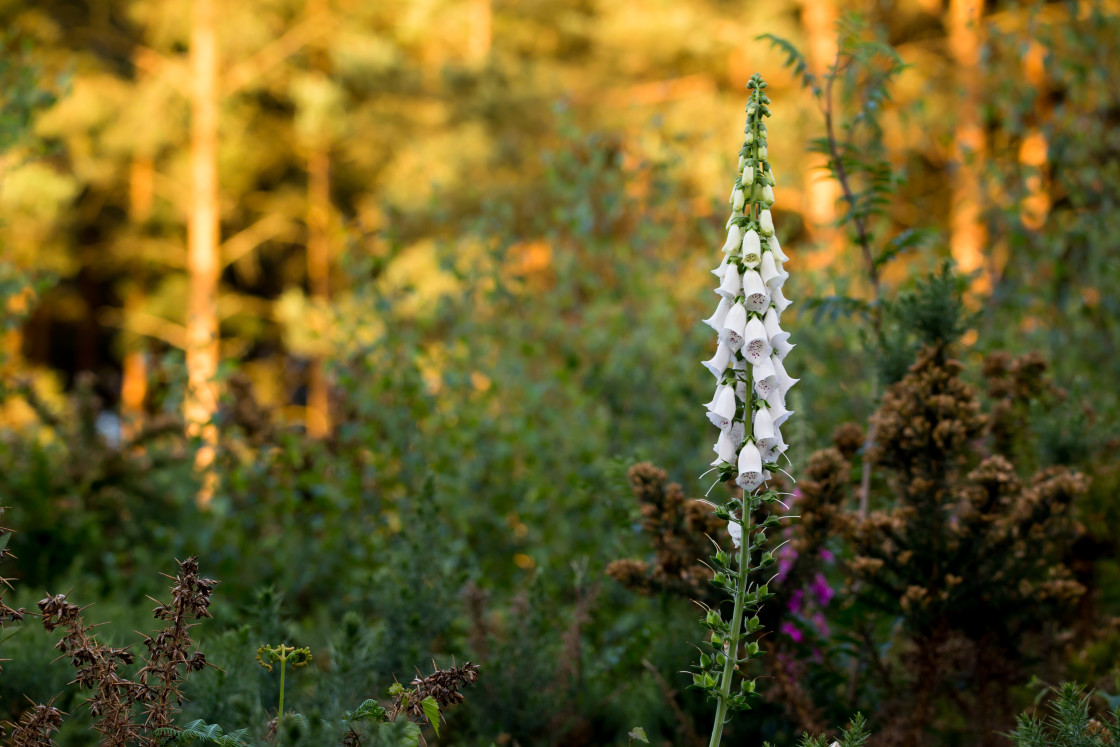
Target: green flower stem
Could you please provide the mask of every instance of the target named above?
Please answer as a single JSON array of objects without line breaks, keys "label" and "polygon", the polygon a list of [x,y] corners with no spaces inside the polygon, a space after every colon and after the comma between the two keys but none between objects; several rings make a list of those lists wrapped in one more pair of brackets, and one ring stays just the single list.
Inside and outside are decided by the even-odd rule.
[{"label": "green flower stem", "polygon": [[282,655],[280,662],[281,673],[280,674],[280,687],[278,711],[277,724],[278,729],[282,721],[284,705],[285,684],[286,662],[287,657]]},{"label": "green flower stem", "polygon": [[749,496],[742,509],[744,519],[738,564],[739,570],[731,628],[732,633],[721,678],[720,695],[709,747],[718,747],[721,741],[723,728],[726,720],[729,698],[737,662],[750,559],[749,541],[750,525],[750,501]]}]

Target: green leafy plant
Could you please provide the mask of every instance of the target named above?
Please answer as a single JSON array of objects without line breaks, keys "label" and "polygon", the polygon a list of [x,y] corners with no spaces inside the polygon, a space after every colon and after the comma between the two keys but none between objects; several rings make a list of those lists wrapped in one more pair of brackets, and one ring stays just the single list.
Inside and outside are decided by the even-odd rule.
[{"label": "green leafy plant", "polygon": [[1081,687],[1074,683],[1063,683],[1053,690],[1054,697],[1048,705],[1050,715],[1043,719],[1027,713],[1021,714],[1017,720],[1017,729],[1006,735],[1018,747],[1104,747],[1120,743],[1120,708],[1115,708],[1111,714],[1099,719],[1090,716],[1088,695],[1084,695]]},{"label": "green leafy plant", "polygon": [[270,672],[274,670],[271,664],[278,664],[280,668],[280,678],[277,723],[278,727],[283,722],[285,690],[285,675],[289,663],[293,670],[306,666],[312,661],[312,654],[310,649],[306,647],[295,647],[284,644],[273,646],[265,644],[257,649],[256,659],[259,664]]}]

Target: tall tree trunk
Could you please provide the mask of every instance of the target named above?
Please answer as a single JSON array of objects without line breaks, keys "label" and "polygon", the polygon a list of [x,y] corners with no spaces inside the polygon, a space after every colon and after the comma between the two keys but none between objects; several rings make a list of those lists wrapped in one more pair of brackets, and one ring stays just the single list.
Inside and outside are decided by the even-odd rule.
[{"label": "tall tree trunk", "polygon": [[[330,248],[329,235],[330,207],[330,192],[329,155],[326,142],[312,146],[308,160],[309,184],[308,190],[307,243],[307,267],[311,296],[325,303],[329,297]],[[320,357],[312,361],[308,382],[307,425],[309,434],[315,437],[325,437],[330,431],[329,387],[325,373],[325,361]]]},{"label": "tall tree trunk", "polygon": [[[822,267],[831,263],[837,253],[844,245],[842,233],[836,227],[836,204],[841,192],[839,184],[828,173],[826,156],[812,153],[807,160],[804,178],[806,186],[804,211],[807,229],[814,240],[824,247],[825,251],[811,264]],[[807,38],[807,59],[812,73],[819,76],[824,74],[833,63],[837,52],[836,33],[837,10],[834,0],[805,0],[802,9],[802,20]]]},{"label": "tall tree trunk", "polygon": [[219,358],[219,335],[217,305],[220,266],[217,161],[218,126],[217,45],[214,0],[194,0],[190,52],[192,83],[191,171],[192,175],[190,212],[188,228],[188,269],[190,285],[188,307],[186,360],[188,372],[188,387],[184,408],[188,431],[192,435],[201,436],[203,442],[196,458],[196,468],[204,474],[203,485],[198,497],[199,503],[204,506],[212,496],[216,479],[211,469],[217,438],[217,428],[213,421],[219,403],[216,378]]},{"label": "tall tree trunk", "polygon": [[469,38],[467,56],[469,61],[482,64],[489,56],[492,38],[492,7],[491,0],[470,0]]},{"label": "tall tree trunk", "polygon": [[[954,108],[957,120],[954,136],[954,158],[956,170],[951,179],[953,185],[950,224],[950,245],[952,255],[960,270],[967,273],[985,268],[984,255],[985,234],[981,212],[982,199],[980,171],[985,145],[985,138],[980,115],[983,95],[980,62],[982,0],[950,0],[948,27],[949,50],[955,64],[957,88],[961,98]],[[973,285],[974,290],[984,292],[990,288],[990,278],[983,274]]]}]

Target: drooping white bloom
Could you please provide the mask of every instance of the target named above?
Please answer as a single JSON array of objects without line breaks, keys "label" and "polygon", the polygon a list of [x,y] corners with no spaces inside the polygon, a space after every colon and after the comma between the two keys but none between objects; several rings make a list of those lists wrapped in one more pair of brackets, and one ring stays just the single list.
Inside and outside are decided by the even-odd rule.
[{"label": "drooping white bloom", "polygon": [[[736,521],[733,520],[728,522],[728,532],[732,539],[735,548],[739,548],[742,540],[742,526]],[[837,744],[835,747],[839,747]]]},{"label": "drooping white bloom", "polygon": [[742,284],[738,268],[736,263],[732,262],[728,264],[719,287],[716,292],[722,296],[732,300],[742,292]]},{"label": "drooping white bloom", "polygon": [[735,251],[741,243],[742,239],[742,230],[737,224],[732,223],[728,229],[728,235],[722,250],[724,254],[729,254]]},{"label": "drooping white bloom", "polygon": [[747,320],[747,312],[742,303],[735,303],[729,311],[719,332],[721,340],[726,341],[732,352],[737,352],[744,344],[744,337]]},{"label": "drooping white bloom", "polygon": [[721,299],[714,313],[710,318],[703,320],[703,323],[711,327],[718,332],[722,327],[725,319],[732,306],[732,301],[725,296],[721,296]]},{"label": "drooping white bloom", "polygon": [[772,253],[773,252],[777,261],[784,263],[789,261],[789,258],[784,253],[776,236],[772,235],[767,238],[768,247]]},{"label": "drooping white bloom", "polygon": [[751,317],[745,329],[745,343],[742,349],[742,354],[745,360],[753,365],[758,365],[769,358],[772,350],[764,325],[757,317]]},{"label": "drooping white bloom", "polygon": [[771,362],[778,378],[780,388],[783,395],[789,391],[801,379],[795,379],[789,376],[785,369],[781,359],[776,356],[772,355]]},{"label": "drooping white bloom", "polygon": [[743,446],[739,454],[737,466],[738,474],[736,484],[745,491],[753,491],[763,483],[764,479],[762,468],[761,454],[754,443],[746,442]]},{"label": "drooping white bloom", "polygon": [[781,314],[792,302],[785,298],[780,287],[771,291],[771,299],[777,309],[778,313]]},{"label": "drooping white bloom", "polygon": [[729,255],[725,254],[719,266],[711,271],[713,275],[722,280],[724,274],[729,263]]},{"label": "drooping white bloom", "polygon": [[773,354],[777,356],[780,359],[784,360],[788,354],[796,345],[790,343],[785,339],[784,339],[773,345]]},{"label": "drooping white bloom", "polygon": [[[745,425],[740,420],[732,423],[731,427],[725,431],[736,451],[743,442],[745,437]],[[730,464],[734,460],[729,460]]]},{"label": "drooping white bloom", "polygon": [[702,363],[715,377],[717,381],[721,380],[731,358],[731,352],[726,343],[720,342],[717,347],[716,353],[711,360]]},{"label": "drooping white bloom", "polygon": [[753,366],[752,372],[753,386],[755,391],[761,398],[765,399],[774,391],[780,388],[781,381],[773,364],[772,356]]},{"label": "drooping white bloom", "polygon": [[736,189],[733,195],[733,210],[742,210],[746,201],[746,196],[743,189]]},{"label": "drooping white bloom", "polygon": [[760,275],[764,283],[772,292],[781,288],[788,274],[781,271],[777,268],[773,252],[765,252],[762,257],[761,264]]},{"label": "drooping white bloom", "polygon": [[771,346],[776,348],[781,343],[789,339],[789,333],[782,330],[779,325],[779,319],[778,314],[775,308],[770,307],[765,314],[763,321]]},{"label": "drooping white bloom", "polygon": [[706,410],[710,410],[714,407],[720,396],[723,390],[729,388],[728,384],[719,383],[716,387],[715,392],[711,400],[707,403],[704,406]]},{"label": "drooping white bloom", "polygon": [[759,214],[759,225],[761,234],[768,237],[774,235],[774,226],[772,217],[770,211],[767,209],[762,209]]},{"label": "drooping white bloom", "polygon": [[734,390],[729,386],[722,386],[720,391],[713,405],[709,410],[708,415],[710,421],[722,430],[729,428],[736,412],[736,399]]},{"label": "drooping white bloom", "polygon": [[794,412],[785,408],[784,395],[779,388],[766,399],[769,409],[769,414],[775,427],[780,427]]},{"label": "drooping white bloom", "polygon": [[742,172],[742,177],[741,181],[743,185],[749,185],[754,183],[754,170],[752,165],[744,165],[741,170]]},{"label": "drooping white bloom", "polygon": [[768,206],[773,204],[775,200],[773,188],[768,184],[763,187],[761,198],[761,201]]},{"label": "drooping white bloom", "polygon": [[773,438],[767,441],[765,448],[760,443],[760,453],[764,463],[776,463],[779,456],[789,448],[785,443],[780,430],[775,427]]},{"label": "drooping white bloom", "polygon": [[758,267],[762,254],[760,238],[754,229],[750,229],[743,235],[742,246],[742,262],[749,268],[753,269]]},{"label": "drooping white bloom", "polygon": [[766,456],[767,451],[771,449],[780,436],[775,436],[776,429],[773,424],[769,415],[768,408],[764,407],[757,410],[754,414],[754,421],[753,434],[755,442],[760,451],[764,460],[767,461]]},{"label": "drooping white bloom", "polygon": [[743,290],[745,298],[743,303],[746,309],[752,312],[763,313],[768,307],[771,300],[771,294],[759,273],[753,270],[746,270],[742,276]]},{"label": "drooping white bloom", "polygon": [[717,458],[711,464],[711,466],[719,466],[719,463],[734,464],[737,458],[736,453],[736,448],[730,439],[728,429],[721,432],[713,450],[717,453]]}]

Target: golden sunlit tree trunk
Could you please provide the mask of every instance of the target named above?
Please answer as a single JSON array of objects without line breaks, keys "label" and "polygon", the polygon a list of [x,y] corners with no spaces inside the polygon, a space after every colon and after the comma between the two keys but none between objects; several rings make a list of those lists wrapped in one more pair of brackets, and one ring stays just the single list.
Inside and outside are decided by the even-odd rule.
[{"label": "golden sunlit tree trunk", "polygon": [[[981,0],[950,0],[948,23],[948,45],[955,67],[959,99],[954,111],[956,121],[953,156],[956,168],[952,178],[952,203],[950,221],[950,245],[953,258],[962,272],[968,273],[984,268],[985,231],[982,222],[982,201],[980,169],[985,148],[985,139],[980,115],[983,95],[980,65],[981,30]],[[990,287],[990,279],[984,274],[973,284],[973,289],[983,293]]]},{"label": "golden sunlit tree trunk", "polygon": [[[806,218],[806,227],[812,237],[825,249],[812,265],[825,266],[829,264],[843,245],[843,235],[836,227],[836,206],[841,194],[840,185],[829,175],[826,156],[812,153],[806,160],[804,213]],[[836,41],[836,29],[837,11],[834,0],[808,0],[803,4],[802,18],[807,38],[807,61],[813,74],[823,76],[834,62],[837,50]]]},{"label": "golden sunlit tree trunk", "polygon": [[492,7],[491,0],[470,0],[470,10],[469,33],[467,57],[471,62],[480,63],[485,61],[489,55],[490,51],[492,35]]},{"label": "golden sunlit tree trunk", "polygon": [[191,196],[188,229],[188,258],[189,290],[186,358],[188,374],[188,387],[184,407],[188,433],[201,437],[203,442],[196,459],[196,468],[204,474],[203,486],[197,498],[204,506],[212,497],[216,479],[211,469],[218,432],[213,420],[218,405],[217,372],[219,358],[218,283],[220,270],[217,157],[218,123],[217,39],[214,0],[194,0],[190,48],[191,88]]},{"label": "golden sunlit tree trunk", "polygon": [[[311,296],[325,303],[329,297],[330,251],[329,229],[330,213],[330,163],[327,143],[323,142],[312,147],[308,160],[309,184],[308,188],[307,245],[307,266]],[[325,371],[325,362],[322,357],[313,359],[309,377],[307,425],[309,433],[316,437],[325,437],[330,431],[329,387]]]}]

